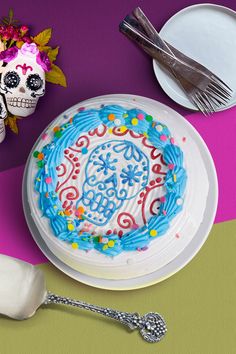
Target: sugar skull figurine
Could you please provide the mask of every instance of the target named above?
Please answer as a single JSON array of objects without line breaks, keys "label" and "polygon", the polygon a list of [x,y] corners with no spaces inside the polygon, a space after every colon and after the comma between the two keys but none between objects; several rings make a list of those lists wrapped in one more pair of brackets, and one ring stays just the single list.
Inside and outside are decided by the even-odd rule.
[{"label": "sugar skull figurine", "polygon": [[2,67],[1,70],[0,93],[4,96],[7,108],[5,107],[3,98],[1,95],[0,106],[1,111],[0,115],[1,123],[0,132],[0,142],[2,142],[5,136],[5,126],[4,128],[4,133],[1,128],[3,125],[4,113],[8,111],[13,115],[21,117],[26,117],[34,113],[38,100],[41,97],[45,94],[45,71],[50,70],[50,62],[46,54],[39,51],[35,43],[30,44],[26,43],[19,49],[16,47],[11,48],[1,53],[0,52],[0,57],[7,65]]}]

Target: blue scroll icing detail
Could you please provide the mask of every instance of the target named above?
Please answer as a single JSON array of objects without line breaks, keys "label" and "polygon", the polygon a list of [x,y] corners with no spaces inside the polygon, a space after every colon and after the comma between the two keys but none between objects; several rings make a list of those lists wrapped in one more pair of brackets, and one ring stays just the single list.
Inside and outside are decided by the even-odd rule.
[{"label": "blue scroll icing detail", "polygon": [[[82,188],[82,197],[78,200],[77,205],[84,205],[86,212],[86,219],[96,225],[102,226],[107,224],[114,214],[123,204],[125,200],[132,199],[142,190],[147,183],[149,175],[149,161],[146,155],[136,146],[130,141],[111,140],[96,147],[90,154],[85,170],[85,179]],[[125,161],[125,165],[120,172],[119,167],[119,160]]]},{"label": "blue scroll icing detail", "polygon": [[[60,126],[64,129],[60,138],[54,137],[51,142],[43,147],[42,151],[44,155],[44,164],[39,170],[35,178],[34,186],[39,195],[39,206],[43,216],[48,218],[55,236],[59,239],[68,243],[77,243],[79,249],[87,251],[94,249],[109,256],[115,256],[124,251],[133,251],[146,247],[155,237],[151,236],[150,230],[157,230],[156,238],[164,235],[168,229],[171,221],[182,209],[183,199],[187,178],[183,163],[183,153],[179,147],[171,143],[169,130],[164,124],[155,121],[154,125],[148,119],[139,120],[137,125],[132,125],[132,119],[141,114],[146,117],[146,113],[139,109],[132,109],[128,110],[118,105],[107,105],[100,109],[93,109],[81,111],[74,116],[72,124],[66,122]],[[103,123],[110,128],[117,126],[117,120],[120,126],[124,125],[129,129],[140,134],[146,133],[150,142],[157,148],[163,151],[163,158],[166,164],[171,166],[167,172],[164,184],[167,192],[164,199],[160,206],[159,214],[151,217],[146,224],[138,229],[127,232],[121,238],[113,234],[104,236],[113,243],[111,248],[106,244],[98,242],[96,237],[87,232],[79,233],[80,227],[83,220],[72,220],[63,214],[63,209],[60,201],[55,191],[57,180],[56,166],[60,164],[64,150],[74,144],[83,133],[95,129]],[[87,213],[85,218],[98,225],[104,225],[108,223],[115,211],[119,209],[126,199],[133,199],[147,183],[149,174],[149,161],[144,153],[130,141],[112,140],[96,147],[89,155],[86,170],[86,176],[83,187],[83,193],[78,203],[84,205]],[[118,155],[126,161],[126,165],[121,170],[117,170]],[[108,117],[111,112],[115,115],[116,120],[109,120]],[[44,181],[49,175],[52,179],[52,183],[48,184]],[[68,228],[69,221],[73,225],[72,232]],[[101,215],[96,220],[92,219],[96,213]]]}]

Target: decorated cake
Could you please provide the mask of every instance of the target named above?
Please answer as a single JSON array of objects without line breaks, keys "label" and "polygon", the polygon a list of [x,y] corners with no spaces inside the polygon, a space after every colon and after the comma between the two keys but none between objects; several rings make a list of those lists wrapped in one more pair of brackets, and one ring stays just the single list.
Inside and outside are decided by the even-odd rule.
[{"label": "decorated cake", "polygon": [[33,151],[34,167],[34,192],[37,205],[32,212],[34,219],[50,249],[65,262],[80,271],[93,276],[108,278],[124,278],[145,274],[149,268],[144,266],[138,274],[130,273],[124,274],[125,268],[116,273],[115,265],[120,262],[131,268],[141,255],[156,247],[158,240],[164,238],[177,214],[182,212],[187,177],[183,153],[166,125],[150,114],[138,108],[129,108],[109,104],[94,108],[81,108],[72,116],[65,115],[59,125],[53,125],[41,138],[41,149]]}]

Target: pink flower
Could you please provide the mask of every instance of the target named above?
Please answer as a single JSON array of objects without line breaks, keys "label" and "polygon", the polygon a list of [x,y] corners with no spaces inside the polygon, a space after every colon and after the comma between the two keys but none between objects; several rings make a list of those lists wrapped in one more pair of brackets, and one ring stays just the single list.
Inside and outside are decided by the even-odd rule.
[{"label": "pink flower", "polygon": [[29,43],[33,43],[32,42],[31,38],[27,36],[23,36],[22,40],[26,43],[31,44]]},{"label": "pink flower", "polygon": [[20,27],[20,31],[22,35],[26,34],[29,30],[29,28],[25,25],[23,25]]},{"label": "pink flower", "polygon": [[24,43],[20,50],[22,54],[30,57],[33,57],[38,54],[39,51],[36,44],[34,43]]},{"label": "pink flower", "polygon": [[38,64],[42,67],[44,71],[50,71],[51,69],[51,63],[46,53],[44,52],[39,52],[37,55],[36,60]]},{"label": "pink flower", "polygon": [[15,46],[10,48],[6,50],[5,50],[0,53],[0,60],[2,60],[7,63],[16,58],[18,54],[18,48]]}]

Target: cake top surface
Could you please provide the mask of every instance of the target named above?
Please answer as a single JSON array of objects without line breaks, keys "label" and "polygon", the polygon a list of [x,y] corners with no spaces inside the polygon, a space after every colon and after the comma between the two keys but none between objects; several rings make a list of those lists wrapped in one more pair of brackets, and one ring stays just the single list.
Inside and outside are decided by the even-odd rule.
[{"label": "cake top surface", "polygon": [[87,251],[94,249],[112,257],[124,251],[146,250],[152,240],[163,235],[167,230],[172,219],[182,208],[183,198],[186,182],[186,174],[183,164],[183,154],[181,150],[176,144],[167,126],[158,121],[152,116],[137,108],[129,109],[116,105],[108,105],[97,109],[80,110],[77,114],[61,125],[53,128],[54,136],[50,142],[43,147],[42,151],[35,151],[34,156],[37,160],[38,170],[35,180],[35,188],[39,195],[39,207],[42,211],[43,217],[48,218],[54,235],[59,239],[71,244],[74,249],[78,248]]}]

